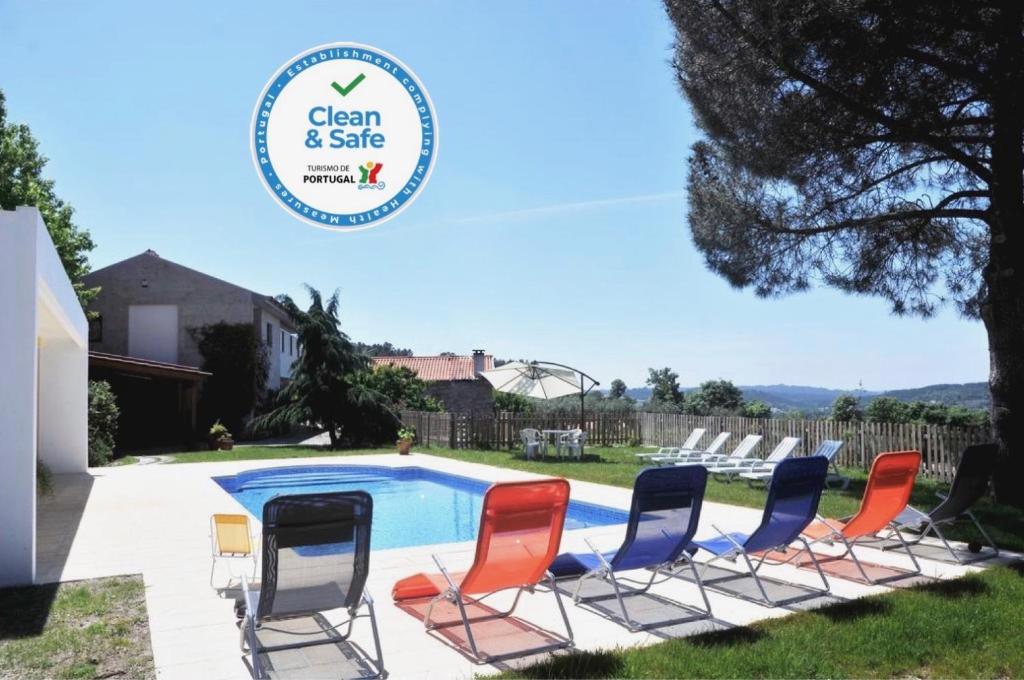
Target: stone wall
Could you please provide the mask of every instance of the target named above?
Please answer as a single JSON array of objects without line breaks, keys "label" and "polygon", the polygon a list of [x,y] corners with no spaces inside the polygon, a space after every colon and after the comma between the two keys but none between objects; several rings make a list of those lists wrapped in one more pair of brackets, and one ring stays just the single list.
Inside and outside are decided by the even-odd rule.
[{"label": "stone wall", "polygon": [[429,395],[441,401],[445,406],[445,411],[460,413],[492,413],[494,405],[492,384],[481,378],[476,380],[448,381],[429,382],[426,390]]}]

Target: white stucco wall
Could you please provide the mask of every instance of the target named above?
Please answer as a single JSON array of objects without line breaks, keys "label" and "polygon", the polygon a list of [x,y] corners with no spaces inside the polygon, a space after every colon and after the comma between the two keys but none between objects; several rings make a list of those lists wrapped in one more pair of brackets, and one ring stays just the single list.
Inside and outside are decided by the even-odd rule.
[{"label": "white stucco wall", "polygon": [[83,472],[87,466],[87,322],[37,209],[23,207],[13,211],[0,211],[0,298],[6,317],[0,340],[0,374],[4,383],[0,395],[0,495],[4,529],[0,533],[0,586],[31,583],[35,580],[36,524],[36,455],[55,472]]}]

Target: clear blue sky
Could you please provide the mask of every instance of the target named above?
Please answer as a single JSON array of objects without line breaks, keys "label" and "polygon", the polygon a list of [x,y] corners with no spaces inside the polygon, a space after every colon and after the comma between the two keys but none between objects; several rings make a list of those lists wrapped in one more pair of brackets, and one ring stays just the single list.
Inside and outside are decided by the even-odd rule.
[{"label": "clear blue sky", "polygon": [[[304,301],[301,283],[342,291],[344,329],[359,341],[391,341],[423,354],[484,348],[500,357],[552,360],[582,367],[605,384],[619,376],[632,386],[642,385],[648,367],[672,366],[685,386],[721,376],[742,384],[781,383],[881,389],[986,379],[987,353],[983,328],[947,310],[931,321],[893,318],[885,301],[822,290],[780,300],[762,300],[728,285],[705,269],[685,222],[685,161],[696,132],[669,65],[672,35],[659,2],[406,3],[50,2],[1,0],[0,5],[0,81],[13,120],[29,123],[50,161],[47,171],[98,243],[90,261],[97,268],[152,248],[167,258],[267,294],[288,293]],[[351,235],[321,231],[288,217],[263,190],[249,156],[248,127],[256,99],[269,76],[287,59],[312,45],[345,40],[370,44],[396,55],[416,72],[431,94],[440,123],[440,155],[428,187],[408,211],[380,227]]]}]

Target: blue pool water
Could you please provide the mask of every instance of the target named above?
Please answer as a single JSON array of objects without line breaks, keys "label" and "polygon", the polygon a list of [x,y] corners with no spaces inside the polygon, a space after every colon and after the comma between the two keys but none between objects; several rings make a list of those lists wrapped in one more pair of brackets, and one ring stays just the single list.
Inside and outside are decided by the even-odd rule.
[{"label": "blue pool water", "polygon": [[[278,495],[361,489],[372,494],[374,504],[371,540],[373,549],[382,549],[475,540],[479,524],[483,495],[490,483],[418,467],[393,468],[373,466],[297,466],[246,471],[233,476],[213,477],[214,481],[258,519],[262,518],[262,506],[271,498]],[[571,500],[565,524],[567,530],[624,523],[628,520],[628,512]]]}]

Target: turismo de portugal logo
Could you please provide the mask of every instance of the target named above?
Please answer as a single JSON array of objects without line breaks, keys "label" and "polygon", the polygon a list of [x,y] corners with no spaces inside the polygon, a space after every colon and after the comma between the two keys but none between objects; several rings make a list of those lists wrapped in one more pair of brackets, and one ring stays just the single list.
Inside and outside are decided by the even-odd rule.
[{"label": "turismo de portugal logo", "polygon": [[289,214],[319,227],[349,232],[370,227],[392,218],[412,203],[428,181],[437,154],[438,134],[433,104],[421,82],[405,64],[386,52],[357,43],[336,43],[313,48],[289,60],[274,74],[262,92],[253,115],[250,137],[254,163],[265,187]]}]

